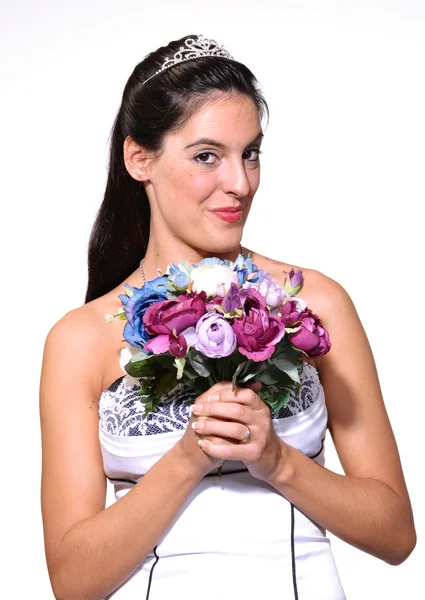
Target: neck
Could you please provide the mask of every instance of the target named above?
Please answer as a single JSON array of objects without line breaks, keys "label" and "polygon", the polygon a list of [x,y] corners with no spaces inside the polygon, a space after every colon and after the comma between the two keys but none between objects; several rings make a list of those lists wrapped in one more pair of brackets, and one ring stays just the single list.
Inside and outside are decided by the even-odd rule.
[{"label": "neck", "polygon": [[239,254],[246,258],[246,252],[244,247],[240,244],[234,249],[225,253],[197,252],[191,253],[183,258],[180,256],[174,256],[170,253],[165,254],[150,252],[149,244],[144,257],[141,258],[140,268],[142,279],[142,284],[149,280],[153,279],[159,275],[158,270],[159,268],[164,274],[169,263],[177,263],[183,260],[195,264],[208,257],[213,256],[223,260],[235,261]]}]

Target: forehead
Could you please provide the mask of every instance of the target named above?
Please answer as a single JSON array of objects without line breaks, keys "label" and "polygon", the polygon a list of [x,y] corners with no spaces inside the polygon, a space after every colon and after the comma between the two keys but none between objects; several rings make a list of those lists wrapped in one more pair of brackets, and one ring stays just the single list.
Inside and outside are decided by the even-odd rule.
[{"label": "forehead", "polygon": [[251,98],[242,94],[227,94],[221,93],[205,100],[181,128],[175,132],[176,141],[191,142],[196,138],[207,137],[216,139],[220,138],[221,142],[229,146],[236,143],[247,143],[261,131],[261,125],[257,107]]}]

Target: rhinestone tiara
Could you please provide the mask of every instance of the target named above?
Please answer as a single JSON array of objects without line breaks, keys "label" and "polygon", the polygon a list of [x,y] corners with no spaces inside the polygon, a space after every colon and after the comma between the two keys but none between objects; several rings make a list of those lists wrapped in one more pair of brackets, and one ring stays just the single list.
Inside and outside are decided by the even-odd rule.
[{"label": "rhinestone tiara", "polygon": [[206,38],[202,35],[198,35],[196,39],[192,38],[185,39],[185,46],[181,46],[174,56],[166,59],[161,68],[143,82],[142,86],[148,81],[157,75],[179,63],[201,57],[213,56],[214,57],[222,57],[234,60],[233,56],[222,46],[219,46],[215,40]]}]

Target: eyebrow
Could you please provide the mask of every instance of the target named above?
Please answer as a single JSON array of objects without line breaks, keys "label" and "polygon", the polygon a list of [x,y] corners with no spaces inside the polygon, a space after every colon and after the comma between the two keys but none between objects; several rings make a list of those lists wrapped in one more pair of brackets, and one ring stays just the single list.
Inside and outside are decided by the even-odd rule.
[{"label": "eyebrow", "polygon": [[[224,144],[210,138],[200,138],[194,142],[184,147],[184,149],[188,149],[192,147],[200,145],[204,145],[215,146],[219,148],[225,148]],[[264,132],[260,132],[246,147],[250,146],[256,142],[264,137]]]}]

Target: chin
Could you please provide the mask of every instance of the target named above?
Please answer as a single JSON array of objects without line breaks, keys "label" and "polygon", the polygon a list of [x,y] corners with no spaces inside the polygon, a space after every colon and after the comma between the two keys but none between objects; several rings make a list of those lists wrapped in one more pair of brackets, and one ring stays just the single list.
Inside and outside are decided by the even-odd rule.
[{"label": "chin", "polygon": [[239,247],[240,241],[239,243],[239,237],[236,242],[232,244],[227,243],[216,247],[205,250],[214,256],[219,256],[223,259],[228,257],[228,255],[233,254],[237,248],[240,253]]}]

